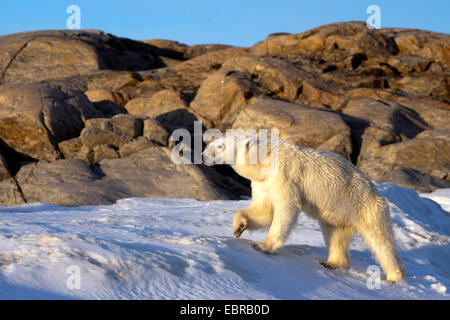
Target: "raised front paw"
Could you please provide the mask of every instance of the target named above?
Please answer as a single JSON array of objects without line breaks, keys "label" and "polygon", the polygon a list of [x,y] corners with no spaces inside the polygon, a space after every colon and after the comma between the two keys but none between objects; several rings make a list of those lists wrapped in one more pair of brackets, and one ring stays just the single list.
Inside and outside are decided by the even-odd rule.
[{"label": "raised front paw", "polygon": [[234,236],[237,238],[239,238],[243,232],[244,231],[247,229],[247,224],[243,222],[242,221],[234,231]]},{"label": "raised front paw", "polygon": [[271,247],[270,247],[264,242],[262,242],[252,241],[251,244],[253,248],[259,251],[261,251],[267,254],[273,254],[274,251],[273,251]]}]

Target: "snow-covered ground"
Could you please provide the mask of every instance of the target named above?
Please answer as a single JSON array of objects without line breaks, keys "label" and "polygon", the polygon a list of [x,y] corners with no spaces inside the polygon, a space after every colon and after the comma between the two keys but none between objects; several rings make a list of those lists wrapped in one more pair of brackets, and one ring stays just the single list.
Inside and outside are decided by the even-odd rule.
[{"label": "snow-covered ground", "polygon": [[[448,299],[450,283],[450,215],[444,210],[450,210],[450,189],[442,189],[430,194],[419,196],[412,190],[385,183],[379,186],[381,193],[389,200],[401,255],[405,263],[406,281],[399,285],[381,281],[381,289],[369,289],[367,268],[376,263],[359,235],[352,241],[351,252],[352,267],[348,271],[324,269],[318,262],[326,259],[327,252],[318,224],[303,215],[285,247],[277,255],[267,255],[253,249],[246,240],[232,238],[232,216],[235,211],[248,205],[250,201],[224,201],[204,202],[182,199],[127,199],[110,206],[67,208],[38,203],[12,207],[0,207],[0,299],[228,299]],[[243,233],[243,239],[264,240],[265,232]]]}]

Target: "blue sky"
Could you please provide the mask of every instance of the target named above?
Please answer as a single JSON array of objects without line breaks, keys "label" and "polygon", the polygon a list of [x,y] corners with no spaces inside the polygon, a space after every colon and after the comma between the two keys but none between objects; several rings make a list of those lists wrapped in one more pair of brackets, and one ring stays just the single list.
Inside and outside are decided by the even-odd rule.
[{"label": "blue sky", "polygon": [[366,21],[369,15],[365,12],[368,6],[374,4],[381,8],[381,27],[408,27],[450,33],[450,0],[425,1],[413,0],[368,1],[362,0],[327,0],[323,1],[283,0],[270,1],[260,0],[183,0],[112,0],[106,1],[84,0],[0,0],[0,35],[26,31],[46,29],[65,29],[68,16],[66,9],[71,5],[78,5],[81,10],[81,29],[100,29],[113,34],[141,40],[155,38],[177,40],[186,44],[219,43],[247,46],[263,39],[269,34],[275,32],[285,32],[298,33],[326,23],[356,20]]}]

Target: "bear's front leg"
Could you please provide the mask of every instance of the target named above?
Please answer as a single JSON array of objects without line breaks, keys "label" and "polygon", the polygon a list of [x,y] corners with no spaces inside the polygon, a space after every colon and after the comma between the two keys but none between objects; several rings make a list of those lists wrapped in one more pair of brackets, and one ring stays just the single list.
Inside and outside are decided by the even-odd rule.
[{"label": "bear's front leg", "polygon": [[288,237],[292,229],[295,225],[297,221],[299,209],[298,210],[295,206],[291,206],[287,204],[276,204],[274,210],[273,220],[271,225],[266,239],[262,242],[253,242],[252,245],[255,249],[260,250],[266,253],[272,253],[282,246]]}]

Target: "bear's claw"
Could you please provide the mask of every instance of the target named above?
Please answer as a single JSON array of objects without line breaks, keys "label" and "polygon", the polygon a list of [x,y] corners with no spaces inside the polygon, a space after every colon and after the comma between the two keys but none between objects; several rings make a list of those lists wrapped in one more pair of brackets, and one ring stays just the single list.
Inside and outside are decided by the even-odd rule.
[{"label": "bear's claw", "polygon": [[333,269],[338,269],[338,267],[330,263],[326,262],[320,262],[320,264],[324,267],[328,269],[335,270]]},{"label": "bear's claw", "polygon": [[238,229],[234,232],[234,236],[237,238],[239,238],[242,234],[243,232],[246,228],[246,226],[242,224],[241,224]]}]

